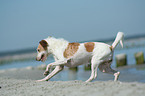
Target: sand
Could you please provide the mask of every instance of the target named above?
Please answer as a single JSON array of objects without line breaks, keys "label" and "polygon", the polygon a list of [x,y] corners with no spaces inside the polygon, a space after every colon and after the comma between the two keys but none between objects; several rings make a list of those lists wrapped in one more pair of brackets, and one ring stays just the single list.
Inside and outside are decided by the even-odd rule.
[{"label": "sand", "polygon": [[145,83],[137,82],[129,82],[119,81],[115,82],[110,80],[104,81],[95,81],[87,83],[83,81],[79,80],[67,81],[54,81],[36,82],[36,80],[41,78],[43,77],[42,72],[43,74],[43,70],[40,70],[28,68],[23,68],[19,69],[14,69],[4,70],[0,70],[0,96],[145,96]]},{"label": "sand", "polygon": [[103,81],[98,81],[86,83],[81,81],[55,81],[41,82],[37,82],[34,80],[22,80],[6,78],[0,78],[0,82],[1,86],[0,92],[1,96],[144,96],[145,94],[145,84],[141,83],[134,82],[132,83],[123,82]]}]

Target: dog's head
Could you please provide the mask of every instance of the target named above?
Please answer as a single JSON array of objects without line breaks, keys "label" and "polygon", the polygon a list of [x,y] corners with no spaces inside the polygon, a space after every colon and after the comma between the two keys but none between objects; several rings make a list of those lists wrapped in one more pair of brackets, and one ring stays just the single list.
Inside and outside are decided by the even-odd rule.
[{"label": "dog's head", "polygon": [[37,50],[37,55],[36,59],[37,61],[41,61],[44,62],[47,58],[48,54],[49,56],[48,47],[49,45],[48,44],[45,40],[41,40],[39,43]]}]

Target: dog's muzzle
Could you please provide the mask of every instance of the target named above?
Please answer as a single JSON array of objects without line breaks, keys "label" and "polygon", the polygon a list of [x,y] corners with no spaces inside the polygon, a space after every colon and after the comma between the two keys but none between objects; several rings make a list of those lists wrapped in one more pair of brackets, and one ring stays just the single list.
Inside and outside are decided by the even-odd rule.
[{"label": "dog's muzzle", "polygon": [[45,59],[45,54],[42,54],[41,57],[36,57],[36,60],[39,61],[44,61]]},{"label": "dog's muzzle", "polygon": [[36,59],[36,61],[40,61],[41,59],[40,57],[40,60],[37,56]]}]

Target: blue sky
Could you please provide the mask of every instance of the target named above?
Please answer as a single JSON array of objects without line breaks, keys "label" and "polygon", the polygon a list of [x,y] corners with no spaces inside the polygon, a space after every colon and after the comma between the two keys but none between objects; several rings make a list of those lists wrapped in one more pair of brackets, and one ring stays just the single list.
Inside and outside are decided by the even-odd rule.
[{"label": "blue sky", "polygon": [[64,38],[71,42],[81,41],[105,39],[111,37],[115,37],[118,31],[123,31],[126,36],[140,34],[145,34],[145,0],[0,0],[0,52],[4,51],[22,49],[29,48],[37,46],[38,42],[43,39],[49,36]]}]

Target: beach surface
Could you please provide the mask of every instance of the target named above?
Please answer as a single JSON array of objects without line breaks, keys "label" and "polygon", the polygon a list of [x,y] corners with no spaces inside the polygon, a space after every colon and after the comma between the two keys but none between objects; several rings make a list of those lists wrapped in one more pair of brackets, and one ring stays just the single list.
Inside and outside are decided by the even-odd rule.
[{"label": "beach surface", "polygon": [[[57,81],[53,80],[42,82],[37,82],[35,81],[44,77],[43,74],[42,76],[44,70],[39,70],[36,68],[26,67],[28,68],[14,69],[0,70],[0,96],[144,96],[145,94],[145,83],[141,82],[137,82],[141,79],[142,80],[145,76],[143,78],[142,76],[144,75],[134,76],[128,72],[129,73],[122,73],[119,81],[115,82],[110,79],[110,80],[103,78],[103,76],[111,76],[109,75],[102,75],[102,77],[104,81],[98,80],[98,79],[88,83],[85,82],[80,80],[62,81]],[[120,71],[130,69],[130,67],[126,67],[124,68],[119,68]],[[144,68],[145,66],[145,65],[141,65],[134,68]],[[129,78],[131,78],[129,80],[125,80]],[[135,80],[136,77],[136,82]]]}]

